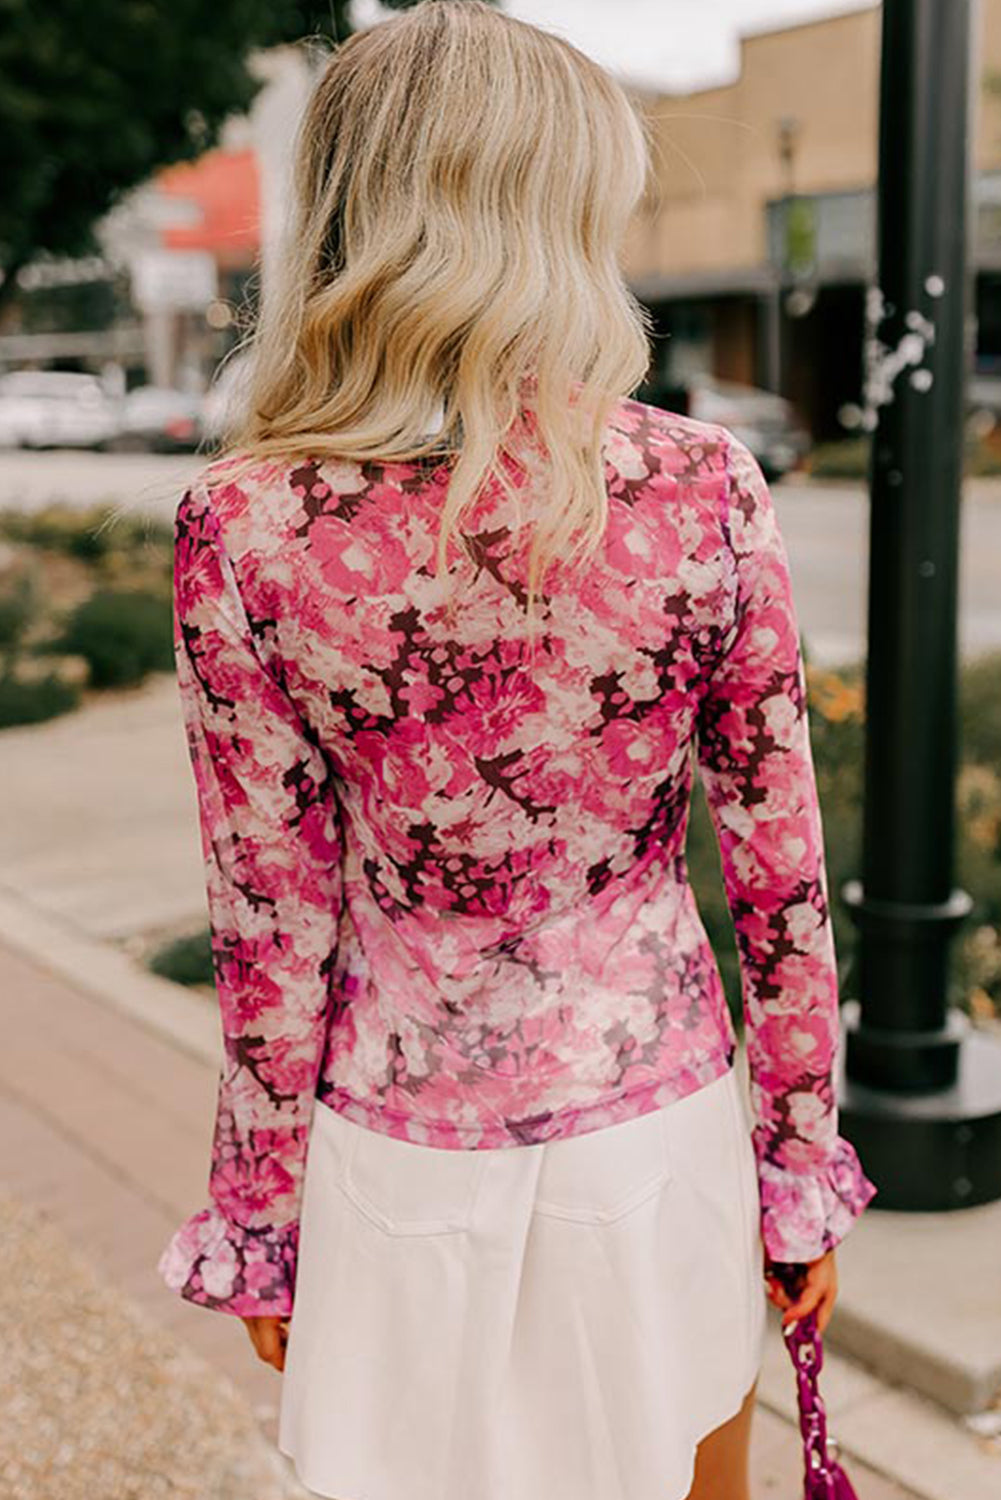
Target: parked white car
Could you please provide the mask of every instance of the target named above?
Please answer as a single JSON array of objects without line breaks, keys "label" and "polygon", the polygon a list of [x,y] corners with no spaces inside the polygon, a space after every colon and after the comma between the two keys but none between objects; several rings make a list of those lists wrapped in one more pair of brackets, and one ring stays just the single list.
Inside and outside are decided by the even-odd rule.
[{"label": "parked white car", "polygon": [[183,392],[172,388],[144,385],[129,391],[123,399],[121,430],[113,445],[117,451],[190,451],[197,448],[202,436],[202,399],[199,395]]},{"label": "parked white car", "polygon": [[121,401],[108,393],[98,377],[82,373],[23,370],[0,376],[0,445],[35,448],[100,447],[114,439],[121,429]]}]

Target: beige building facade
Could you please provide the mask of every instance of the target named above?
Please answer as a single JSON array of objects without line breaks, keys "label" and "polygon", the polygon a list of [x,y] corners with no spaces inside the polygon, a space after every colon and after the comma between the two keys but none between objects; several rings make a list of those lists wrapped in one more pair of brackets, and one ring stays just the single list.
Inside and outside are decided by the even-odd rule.
[{"label": "beige building facade", "polygon": [[[649,123],[654,168],[646,197],[631,226],[624,257],[631,286],[656,317],[654,384],[671,387],[697,371],[783,391],[818,440],[846,435],[838,413],[861,397],[865,291],[875,278],[881,9],[877,6],[744,37],[738,79],[730,85],[681,96],[639,97]],[[979,0],[973,46],[974,118],[971,260],[978,327],[978,370],[1001,373],[1001,0]]]}]

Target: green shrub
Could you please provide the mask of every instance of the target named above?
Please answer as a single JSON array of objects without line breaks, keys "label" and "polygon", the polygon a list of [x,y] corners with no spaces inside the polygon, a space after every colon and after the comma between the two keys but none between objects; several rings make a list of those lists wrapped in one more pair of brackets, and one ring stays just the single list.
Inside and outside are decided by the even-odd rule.
[{"label": "green shrub", "polygon": [[158,948],[148,960],[148,966],[154,973],[184,985],[215,984],[209,928],[171,941]]},{"label": "green shrub", "polygon": [[982,764],[1001,769],[1001,653],[994,652],[975,656],[962,664],[959,682],[959,753],[964,761]]},{"label": "green shrub", "polygon": [[816,445],[811,451],[808,462],[809,473],[815,478],[865,480],[868,476],[870,442],[869,438],[854,438]]},{"label": "green shrub", "polygon": [[100,589],[74,609],[65,623],[62,634],[50,644],[53,651],[81,655],[89,661],[92,685],[96,687],[124,686],[140,682],[150,670],[170,671],[174,666],[171,600],[169,595],[135,590]]},{"label": "green shrub", "polygon": [[971,477],[995,477],[1001,474],[1001,448],[996,435],[992,433],[989,438],[970,441],[967,445],[965,464],[965,473]]},{"label": "green shrub", "polygon": [[54,674],[32,681],[20,681],[7,671],[0,676],[0,729],[46,721],[75,708],[80,701],[80,688]]},{"label": "green shrub", "polygon": [[49,550],[59,551],[86,561],[95,561],[114,551],[135,551],[146,548],[170,550],[172,540],[172,526],[140,514],[119,512],[109,503],[82,508],[63,502],[54,502],[39,510],[9,509],[0,514],[0,532],[14,540]]},{"label": "green shrub", "polygon": [[17,650],[28,627],[35,617],[38,606],[38,592],[34,573],[23,571],[5,581],[0,590],[0,651],[11,652]]}]

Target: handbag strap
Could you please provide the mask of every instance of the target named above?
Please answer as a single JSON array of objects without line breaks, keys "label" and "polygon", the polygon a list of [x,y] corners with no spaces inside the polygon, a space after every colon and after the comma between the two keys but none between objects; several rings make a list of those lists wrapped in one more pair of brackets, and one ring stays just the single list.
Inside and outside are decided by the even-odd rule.
[{"label": "handbag strap", "polygon": [[[823,1347],[814,1310],[794,1322],[783,1326],[782,1334],[796,1370],[800,1430],[803,1444],[806,1500],[857,1500],[856,1493],[836,1458],[837,1442],[828,1436],[826,1409],[819,1390],[819,1376],[823,1363]],[[771,1264],[770,1271],[793,1299],[798,1296],[805,1281],[807,1266],[802,1263]]]}]

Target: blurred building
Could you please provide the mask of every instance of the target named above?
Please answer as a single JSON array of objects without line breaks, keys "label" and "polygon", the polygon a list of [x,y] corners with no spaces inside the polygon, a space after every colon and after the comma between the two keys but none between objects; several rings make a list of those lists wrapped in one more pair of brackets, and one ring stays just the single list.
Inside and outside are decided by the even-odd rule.
[{"label": "blurred building", "polygon": [[102,238],[110,258],[129,269],[133,307],[141,320],[144,374],[151,384],[199,390],[206,386],[216,365],[239,335],[239,314],[256,303],[277,246],[284,214],[292,139],[310,85],[309,62],[299,48],[283,47],[253,55],[252,68],[263,83],[249,114],[228,120],[219,147],[193,162],[177,164],[158,173],[104,220]]},{"label": "blurred building", "polygon": [[[880,9],[873,7],[744,36],[734,82],[681,96],[637,95],[652,124],[654,179],[626,239],[625,268],[633,288],[654,314],[657,337],[650,387],[670,389],[697,373],[778,391],[791,399],[804,426],[818,441],[844,435],[843,416],[861,405],[865,293],[875,278]],[[61,327],[34,334],[11,329],[0,338],[0,366],[50,364],[123,373],[129,381],[201,390],[238,335],[236,312],[266,294],[285,212],[292,142],[311,83],[311,59],[301,48],[281,47],[252,58],[263,84],[249,115],[229,121],[218,148],[196,162],[167,168],[126,198],[100,226],[104,258],[29,266],[19,277],[25,287],[103,278],[125,284],[124,311],[102,328]],[[976,82],[972,244],[979,375],[996,382],[1001,413],[1001,0],[981,0],[973,75]]]},{"label": "blurred building", "polygon": [[[731,85],[675,97],[645,98],[654,141],[655,179],[628,238],[625,263],[634,289],[656,317],[657,380],[669,387],[700,371],[778,391],[792,400],[801,419],[817,440],[845,436],[839,414],[861,402],[865,292],[876,276],[876,201],[881,14],[874,7],[744,37],[738,78]],[[973,71],[977,83],[971,244],[978,326],[977,370],[989,375],[1001,367],[1001,0],[982,0]]]},{"label": "blurred building", "polygon": [[[97,228],[102,254],[72,260],[43,257],[22,271],[17,281],[24,296],[10,308],[0,340],[0,370],[21,367],[80,369],[102,374],[112,388],[143,383],[200,393],[206,387],[218,363],[238,337],[240,311],[252,313],[277,247],[284,216],[292,138],[310,85],[309,60],[299,48],[283,47],[252,55],[252,68],[263,82],[249,114],[228,120],[218,146],[196,160],[164,168],[126,196]],[[65,291],[76,288],[89,291],[69,304]]]}]

